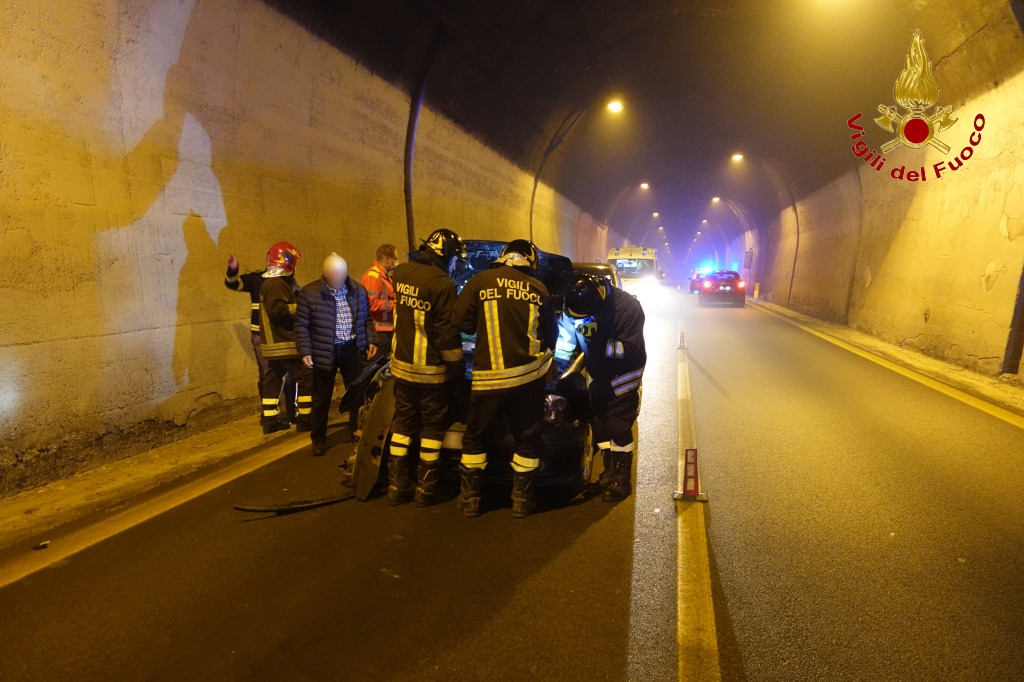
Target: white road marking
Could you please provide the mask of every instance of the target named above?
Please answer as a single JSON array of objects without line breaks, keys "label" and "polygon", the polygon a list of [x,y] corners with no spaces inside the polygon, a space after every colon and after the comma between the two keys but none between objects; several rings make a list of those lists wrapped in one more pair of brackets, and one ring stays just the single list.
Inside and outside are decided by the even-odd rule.
[{"label": "white road marking", "polygon": [[249,457],[213,472],[189,484],[172,489],[140,504],[132,506],[109,517],[63,536],[54,538],[46,549],[28,551],[0,567],[0,589],[16,582],[36,572],[64,561],[73,555],[144,522],[201,496],[215,489],[307,446],[308,440],[288,438],[273,444]]}]

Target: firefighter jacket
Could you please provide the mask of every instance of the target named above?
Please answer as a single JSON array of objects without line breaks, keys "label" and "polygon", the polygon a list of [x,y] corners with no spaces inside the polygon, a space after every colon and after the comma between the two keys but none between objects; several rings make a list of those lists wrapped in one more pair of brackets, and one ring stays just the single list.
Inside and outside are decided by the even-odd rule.
[{"label": "firefighter jacket", "polygon": [[463,333],[476,334],[472,379],[472,391],[495,391],[516,388],[543,377],[549,370],[557,328],[548,290],[538,279],[508,265],[499,265],[476,275],[466,284],[456,304],[455,321]]},{"label": "firefighter jacket", "polygon": [[393,332],[395,303],[395,298],[393,284],[391,277],[382,265],[376,261],[362,277],[361,284],[368,292],[370,309],[376,330],[382,332]]},{"label": "firefighter jacket", "polygon": [[391,367],[392,374],[396,379],[421,384],[440,384],[448,380],[446,363],[462,362],[463,356],[460,334],[452,321],[452,313],[456,298],[455,286],[435,257],[420,250],[409,262],[400,265],[393,271],[392,278],[396,299]]},{"label": "firefighter jacket", "polygon": [[298,357],[294,332],[295,316],[299,289],[292,275],[284,276],[265,277],[260,290],[260,328],[263,356],[268,359],[285,359]]},{"label": "firefighter jacket", "polygon": [[263,280],[263,271],[255,271],[241,275],[235,270],[228,267],[224,282],[227,288],[244,293],[249,293],[251,301],[250,330],[257,334],[260,330],[260,290]]},{"label": "firefighter jacket", "polygon": [[610,295],[596,314],[583,319],[575,319],[563,313],[559,321],[559,335],[555,353],[557,359],[561,362],[570,360],[577,347],[585,353],[585,365],[588,373],[595,382],[609,382],[617,396],[639,388],[647,358],[643,333],[645,317],[641,304],[634,296],[613,286]]}]

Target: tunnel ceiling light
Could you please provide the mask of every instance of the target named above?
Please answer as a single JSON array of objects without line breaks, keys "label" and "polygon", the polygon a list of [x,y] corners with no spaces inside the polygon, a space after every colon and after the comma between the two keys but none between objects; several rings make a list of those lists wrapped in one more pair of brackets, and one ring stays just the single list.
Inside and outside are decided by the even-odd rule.
[{"label": "tunnel ceiling light", "polygon": [[741,153],[735,153],[731,155],[731,160],[735,162],[742,161],[744,157],[745,156]]},{"label": "tunnel ceiling light", "polygon": [[697,231],[696,235],[699,236],[702,234],[701,231]]},{"label": "tunnel ceiling light", "polygon": [[652,217],[657,218],[661,215],[660,214],[659,212],[653,212],[652,215]]},{"label": "tunnel ceiling light", "polygon": [[650,187],[649,183],[645,182],[644,182],[640,184],[640,188],[646,190],[650,188]]},{"label": "tunnel ceiling light", "polygon": [[613,113],[619,113],[623,110],[624,106],[621,100],[617,99],[612,99],[614,100],[609,101],[607,105],[608,110]]},{"label": "tunnel ceiling light", "polygon": [[702,224],[707,224],[708,222],[708,220],[706,219],[701,220]]},{"label": "tunnel ceiling light", "polygon": [[716,203],[720,202],[720,197],[716,196],[712,197],[712,203]]},{"label": "tunnel ceiling light", "polygon": [[659,231],[663,231],[664,229],[664,227],[663,226],[659,226],[658,229]]}]

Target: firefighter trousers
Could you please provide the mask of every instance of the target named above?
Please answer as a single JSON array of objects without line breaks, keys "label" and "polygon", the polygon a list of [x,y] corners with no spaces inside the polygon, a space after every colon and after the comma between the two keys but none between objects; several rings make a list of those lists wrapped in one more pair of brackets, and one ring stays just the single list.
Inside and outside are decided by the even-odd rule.
[{"label": "firefighter trousers", "polygon": [[[262,397],[264,378],[268,370],[268,363],[262,353],[262,343],[259,331],[251,333],[251,340],[258,369],[258,381],[257,386],[258,392]],[[286,413],[290,421],[294,421],[296,416],[296,407],[297,387],[295,381],[290,374],[286,376],[283,386],[283,397]]]},{"label": "firefighter trousers", "polygon": [[262,410],[261,423],[273,422],[281,417],[278,406],[282,388],[288,376],[292,377],[297,385],[296,410],[296,423],[304,425],[310,424],[312,400],[312,372],[298,358],[268,359],[267,370],[264,375],[261,388]]},{"label": "firefighter trousers", "polygon": [[462,464],[469,468],[485,468],[487,461],[487,451],[493,444],[498,428],[507,422],[515,443],[515,451],[512,462],[513,469],[517,471],[530,471],[539,467],[542,444],[542,432],[545,395],[545,379],[541,378],[519,387],[503,391],[472,391],[470,398],[466,429],[463,441]]},{"label": "firefighter trousers", "polygon": [[444,435],[449,426],[448,410],[452,397],[452,382],[437,384],[421,384],[396,379],[394,386],[395,408],[390,450],[392,456],[401,457],[406,455],[415,436],[420,436],[420,460],[426,462],[439,460]]},{"label": "firefighter trousers", "polygon": [[639,390],[631,390],[617,396],[610,382],[601,380],[593,380],[590,386],[591,421],[594,440],[602,450],[614,449],[631,450],[634,439],[633,434],[633,426],[639,414],[640,398]]}]

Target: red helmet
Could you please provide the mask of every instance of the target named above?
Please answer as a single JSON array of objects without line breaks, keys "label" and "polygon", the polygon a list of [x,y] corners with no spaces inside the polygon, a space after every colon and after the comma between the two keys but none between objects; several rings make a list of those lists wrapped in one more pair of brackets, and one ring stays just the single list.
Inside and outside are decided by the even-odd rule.
[{"label": "red helmet", "polygon": [[274,244],[270,247],[267,253],[267,268],[282,268],[294,272],[298,260],[301,255],[298,249],[288,242],[282,241]]}]

